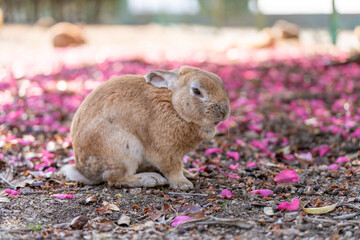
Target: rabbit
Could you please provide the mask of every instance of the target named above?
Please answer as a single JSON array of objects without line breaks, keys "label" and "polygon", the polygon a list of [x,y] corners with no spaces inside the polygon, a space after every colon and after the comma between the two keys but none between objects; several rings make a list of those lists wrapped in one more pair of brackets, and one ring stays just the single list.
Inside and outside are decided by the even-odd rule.
[{"label": "rabbit", "polygon": [[126,75],[113,78],[100,85],[87,96],[75,114],[70,129],[76,165],[66,165],[60,171],[72,181],[80,181],[86,184],[97,184],[107,181],[110,186],[119,187],[152,187],[169,184],[172,189],[188,190],[193,188],[193,184],[187,178],[193,179],[197,176],[184,169],[183,164],[183,157],[198,146],[202,141],[212,139],[215,135],[217,125],[228,118],[230,113],[229,100],[222,80],[215,74],[190,66],[184,66],[179,69],[171,70],[152,70],[144,76],[136,75]]}]

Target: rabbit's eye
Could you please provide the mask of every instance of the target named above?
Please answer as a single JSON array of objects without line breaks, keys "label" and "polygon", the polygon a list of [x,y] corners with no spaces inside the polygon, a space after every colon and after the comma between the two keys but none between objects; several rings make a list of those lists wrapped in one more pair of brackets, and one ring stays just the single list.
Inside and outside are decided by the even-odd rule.
[{"label": "rabbit's eye", "polygon": [[201,91],[197,88],[192,88],[192,90],[194,94],[195,95],[201,97],[202,97]]}]

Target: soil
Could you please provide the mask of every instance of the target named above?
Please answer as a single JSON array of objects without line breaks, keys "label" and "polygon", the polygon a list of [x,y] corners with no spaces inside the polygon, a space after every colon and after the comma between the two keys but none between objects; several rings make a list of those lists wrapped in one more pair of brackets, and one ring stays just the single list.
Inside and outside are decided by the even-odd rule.
[{"label": "soil", "polygon": [[[194,151],[189,153],[184,165],[187,169],[200,168],[198,179],[192,181],[195,186],[193,190],[186,192],[172,190],[168,186],[153,188],[112,188],[104,184],[97,186],[84,186],[80,183],[67,182],[56,174],[36,173],[34,166],[45,163],[42,157],[34,156],[29,160],[23,156],[30,153],[41,153],[45,148],[54,155],[50,164],[45,167],[56,170],[71,160],[71,144],[67,144],[68,130],[60,131],[62,125],[69,126],[76,106],[67,110],[66,97],[85,96],[88,92],[81,90],[82,95],[77,95],[77,90],[65,92],[46,90],[43,94],[47,105],[46,93],[64,100],[60,105],[52,104],[46,113],[62,113],[55,119],[62,124],[49,130],[45,124],[34,127],[26,127],[22,118],[12,119],[0,125],[0,154],[0,173],[14,185],[23,183],[17,196],[4,194],[4,190],[10,188],[5,181],[0,180],[0,197],[6,197],[8,202],[0,200],[0,239],[234,239],[360,239],[360,137],[349,137],[359,127],[358,123],[337,134],[307,124],[291,116],[294,101],[302,101],[321,100],[332,116],[341,116],[332,109],[340,94],[331,90],[315,94],[303,88],[307,83],[292,81],[294,75],[303,73],[298,62],[286,62],[273,60],[259,63],[249,63],[249,66],[225,65],[205,62],[197,63],[199,67],[223,73],[224,82],[231,94],[236,94],[231,103],[245,95],[250,99],[262,103],[254,107],[249,103],[250,112],[245,107],[233,110],[232,116],[240,117],[230,127],[218,133],[214,139],[203,143]],[[161,65],[154,65],[142,60],[107,60],[99,64],[82,66],[74,68],[65,66],[60,72],[54,73],[54,79],[42,74],[27,77],[43,87],[44,79],[50,82],[68,78],[74,80],[76,75],[83,72],[90,79],[98,71],[116,71],[116,64],[121,63],[122,67],[118,74],[137,72],[158,67],[166,68],[188,63],[180,62],[176,63],[166,62]],[[290,202],[297,197],[304,207],[322,207],[337,203],[335,210],[321,215],[312,215],[305,212],[301,206],[295,210],[279,210],[278,205],[286,201]],[[23,106],[27,96],[18,97],[20,85],[9,86],[15,106],[1,106],[3,112],[2,117],[19,108],[24,108],[29,116],[36,115],[31,106]],[[267,94],[269,86],[264,79],[272,74],[274,69],[287,74],[283,84],[288,91],[275,95]],[[279,141],[269,145],[267,153],[257,147],[254,141],[270,140],[264,133],[275,132],[279,139],[286,138],[289,144],[283,144]],[[274,181],[275,176],[284,169],[293,169],[299,177],[299,181],[284,183]],[[309,70],[309,81],[315,86],[322,86],[319,79],[327,72],[323,63],[318,72]],[[253,79],[241,80],[243,85],[232,85],[232,79],[249,72],[248,66],[261,74]],[[359,109],[359,86],[346,91],[358,100],[351,103],[352,115],[360,114],[355,109]],[[298,158],[287,160],[286,155],[312,151],[313,160]],[[172,227],[172,222],[175,216],[188,215],[194,220]],[[8,136],[25,139],[29,135],[33,136],[32,144],[3,140]],[[338,170],[327,169],[340,156],[345,156],[349,161],[340,165]],[[266,197],[250,193],[256,189],[270,189],[274,193]],[[253,119],[258,119],[260,129],[251,128],[252,121],[241,119],[249,116]],[[358,69],[357,64],[332,68],[334,72],[347,68]],[[209,155],[204,152],[211,148],[221,148],[222,152]],[[219,194],[225,189],[230,190],[234,197],[226,198]],[[239,153],[239,161],[227,156],[229,151]],[[73,199],[57,199],[54,194],[67,194]],[[320,154],[315,148],[330,146],[325,154]],[[130,221],[118,221],[124,215],[129,217]],[[8,85],[0,85],[0,91],[7,90]],[[256,162],[257,166],[247,167],[248,162]],[[239,163],[235,171],[228,166]],[[50,142],[55,142],[58,148],[52,148]],[[311,58],[304,58],[308,61],[316,61]],[[237,143],[236,139],[241,139],[243,143]],[[327,56],[319,58],[336,59]],[[357,78],[351,78],[355,83]],[[24,179],[30,180],[25,184]]]}]

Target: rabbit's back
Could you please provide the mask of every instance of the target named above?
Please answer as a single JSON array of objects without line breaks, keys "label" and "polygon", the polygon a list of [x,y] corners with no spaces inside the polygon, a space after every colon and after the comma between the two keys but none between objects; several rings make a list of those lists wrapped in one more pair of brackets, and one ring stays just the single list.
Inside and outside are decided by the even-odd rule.
[{"label": "rabbit's back", "polygon": [[[71,135],[76,156],[85,158],[90,154],[98,154],[110,157],[114,150],[114,146],[123,143],[122,138],[133,139],[133,151],[142,153],[145,157],[151,153],[145,150],[157,151],[182,152],[186,153],[203,140],[194,133],[199,130],[197,125],[186,122],[178,116],[171,103],[172,96],[172,92],[164,88],[158,88],[146,83],[142,76],[132,75],[126,75],[120,77],[114,78],[106,82],[89,94],[80,107],[74,117],[71,129]],[[134,149],[135,144],[140,146]]]}]

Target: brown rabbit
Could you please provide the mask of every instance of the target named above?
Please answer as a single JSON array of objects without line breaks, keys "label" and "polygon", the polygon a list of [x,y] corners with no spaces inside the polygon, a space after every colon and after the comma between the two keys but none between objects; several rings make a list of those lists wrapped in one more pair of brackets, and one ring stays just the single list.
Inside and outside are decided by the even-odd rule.
[{"label": "brown rabbit", "polygon": [[134,75],[126,75],[109,80],[101,85],[89,94],[79,108],[74,117],[71,128],[71,135],[76,165],[68,165],[62,168],[61,172],[73,181],[81,181],[87,184],[96,184],[106,181],[112,186],[147,187],[169,184],[171,188],[186,190],[193,188],[193,184],[185,177],[191,178],[195,176],[183,168],[183,157],[203,141],[213,138],[218,124],[228,118],[230,109],[227,94],[222,81],[217,75],[194,67],[184,66],[179,69],[170,71],[160,70],[152,70],[144,76]]}]

